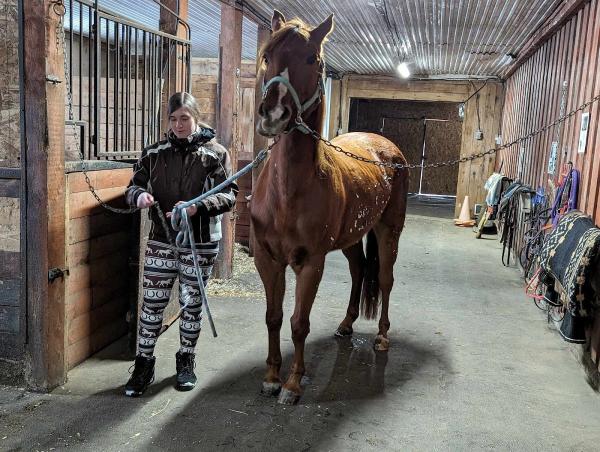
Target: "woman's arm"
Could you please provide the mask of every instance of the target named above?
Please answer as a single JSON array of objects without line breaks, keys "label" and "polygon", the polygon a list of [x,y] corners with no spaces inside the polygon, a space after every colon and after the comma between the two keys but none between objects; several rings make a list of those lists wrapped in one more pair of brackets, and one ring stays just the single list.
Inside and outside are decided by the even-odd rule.
[{"label": "woman's arm", "polygon": [[[198,212],[202,215],[215,216],[232,210],[235,204],[238,191],[238,186],[234,181],[220,191],[204,199],[197,204]],[[215,143],[211,143],[211,147],[219,149],[220,160],[208,177],[213,180],[213,186],[217,186],[226,180],[232,174],[231,161],[228,151],[220,145]]]},{"label": "woman's arm", "polygon": [[148,183],[150,178],[149,167],[149,156],[144,149],[141,157],[139,159],[134,165],[132,178],[125,192],[126,202],[131,206],[138,206],[138,199],[143,193],[145,198],[152,196],[147,192]]}]

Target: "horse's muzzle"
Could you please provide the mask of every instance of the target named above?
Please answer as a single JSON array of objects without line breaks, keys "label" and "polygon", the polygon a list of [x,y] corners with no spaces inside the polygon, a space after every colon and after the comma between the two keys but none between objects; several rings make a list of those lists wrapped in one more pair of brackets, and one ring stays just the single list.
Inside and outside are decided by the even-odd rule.
[{"label": "horse's muzzle", "polygon": [[270,109],[265,106],[265,100],[259,105],[258,112],[259,119],[257,122],[256,130],[261,135],[269,137],[275,136],[285,131],[292,116],[292,112],[289,106],[279,103]]}]

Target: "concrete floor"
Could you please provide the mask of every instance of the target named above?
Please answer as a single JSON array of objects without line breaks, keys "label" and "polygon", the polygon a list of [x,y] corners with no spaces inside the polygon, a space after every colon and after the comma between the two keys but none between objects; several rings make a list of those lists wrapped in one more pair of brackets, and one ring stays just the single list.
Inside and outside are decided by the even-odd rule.
[{"label": "concrete floor", "polygon": [[[401,242],[391,309],[391,350],[387,353],[374,353],[371,346],[377,323],[358,320],[353,340],[334,339],[332,334],[345,313],[350,280],[342,254],[331,253],[313,312],[306,356],[310,382],[299,405],[287,408],[259,395],[266,354],[266,330],[264,324],[264,303],[259,298],[212,298],[211,306],[220,336],[214,340],[206,327],[198,347],[198,388],[184,394],[173,390],[174,358],[178,343],[177,328],[171,328],[159,342],[156,380],[144,398],[132,399],[121,396],[130,362],[120,359],[117,350],[109,348],[72,371],[67,385],[45,396],[11,388],[0,388],[0,450],[181,450],[276,450],[361,451],[440,450],[597,451],[600,447],[600,398],[590,387],[572,349],[547,325],[544,315],[524,297],[518,271],[502,267],[497,239],[475,240],[470,229],[456,228],[449,219],[453,210],[437,202],[413,204]],[[289,324],[286,320],[282,333],[285,364],[289,362],[292,350]],[[292,313],[292,299],[287,295],[285,304],[286,318]]]}]

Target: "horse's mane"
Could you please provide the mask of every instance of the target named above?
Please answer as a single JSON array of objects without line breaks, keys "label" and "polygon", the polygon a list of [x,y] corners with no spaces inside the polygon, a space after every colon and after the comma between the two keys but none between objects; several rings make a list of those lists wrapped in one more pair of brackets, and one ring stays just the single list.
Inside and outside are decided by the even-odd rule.
[{"label": "horse's mane", "polygon": [[261,61],[265,53],[270,52],[289,36],[289,34],[293,32],[302,37],[308,42],[310,38],[310,33],[313,28],[300,19],[296,18],[287,21],[283,27],[277,31],[273,33],[269,41],[262,46],[260,52]]}]

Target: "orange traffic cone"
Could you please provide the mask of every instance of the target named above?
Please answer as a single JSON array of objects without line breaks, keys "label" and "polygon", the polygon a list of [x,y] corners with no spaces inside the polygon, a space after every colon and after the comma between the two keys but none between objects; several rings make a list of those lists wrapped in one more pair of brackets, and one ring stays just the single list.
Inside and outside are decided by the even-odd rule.
[{"label": "orange traffic cone", "polygon": [[465,227],[470,227],[475,224],[475,220],[471,220],[469,201],[469,197],[470,196],[466,195],[462,204],[461,211],[458,219],[454,219],[455,225]]}]

